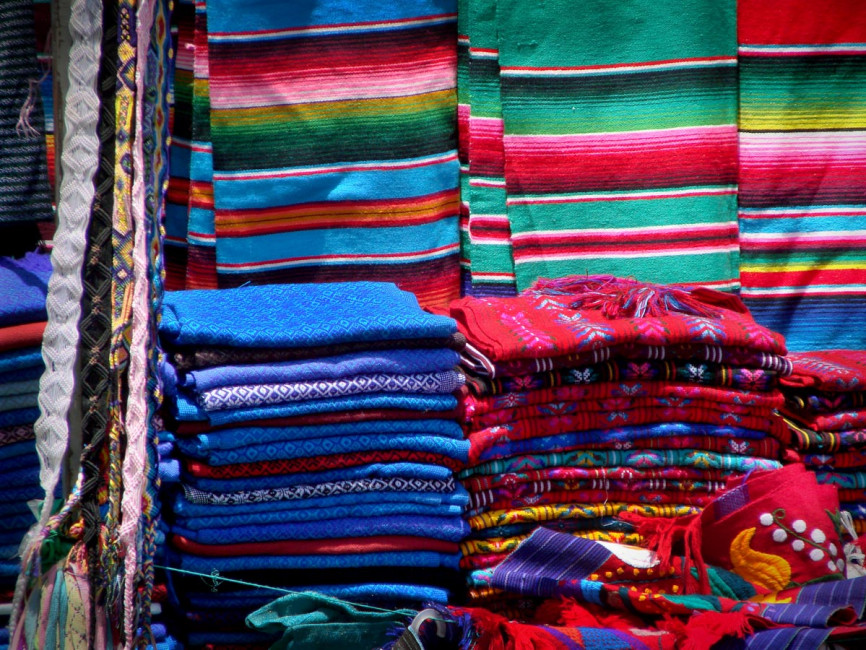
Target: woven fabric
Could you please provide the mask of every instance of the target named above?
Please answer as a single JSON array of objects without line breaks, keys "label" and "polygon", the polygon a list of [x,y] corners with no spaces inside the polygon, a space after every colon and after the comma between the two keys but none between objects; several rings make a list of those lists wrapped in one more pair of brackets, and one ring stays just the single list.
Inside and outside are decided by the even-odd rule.
[{"label": "woven fabric", "polygon": [[332,380],[322,380],[302,382],[270,384],[255,384],[219,387],[201,392],[198,399],[206,411],[295,403],[318,399],[332,399],[352,395],[387,393],[430,394],[451,394],[463,385],[463,375],[455,371],[403,375],[395,374],[380,374],[358,375]]},{"label": "woven fabric", "polygon": [[0,351],[19,349],[27,347],[40,346],[42,340],[46,323],[44,322],[35,322],[26,324],[14,326],[9,326],[0,328]]},{"label": "woven fabric", "polygon": [[[357,341],[447,337],[457,331],[453,321],[445,317],[428,314],[420,309],[414,296],[386,283],[356,282],[309,286],[293,285],[250,286],[222,291],[193,291],[168,293],[159,333],[170,345],[229,345],[239,347],[311,347]],[[287,322],[284,315],[292,312],[292,319]]]},{"label": "woven fabric", "polygon": [[792,371],[791,361],[786,357],[739,348],[721,347],[706,345],[678,344],[680,345],[654,346],[624,345],[601,348],[584,352],[544,358],[521,358],[505,361],[491,361],[483,353],[469,345],[463,354],[461,362],[476,374],[486,377],[507,379],[513,377],[551,372],[557,370],[575,369],[590,365],[596,365],[620,358],[637,361],[666,360],[697,363],[709,363],[760,369],[769,372],[776,372],[781,378],[790,375]]},{"label": "woven fabric", "polygon": [[306,540],[296,539],[272,541],[258,541],[212,544],[207,544],[187,539],[181,535],[172,536],[171,544],[179,550],[202,556],[228,557],[242,555],[291,555],[336,554],[417,550],[445,553],[458,553],[457,543],[435,539],[394,534],[365,537],[341,537],[326,539]]},{"label": "woven fabric", "polygon": [[[663,316],[628,317],[626,312],[618,318],[606,318],[601,309],[617,310],[621,298],[616,285],[620,284],[628,299],[628,291],[668,294],[672,289],[610,278],[592,276],[587,278],[570,278],[538,287],[513,298],[462,299],[451,304],[451,316],[455,318],[473,348],[489,360],[500,361],[522,358],[547,358],[626,344],[648,345],[703,344],[718,346],[748,347],[756,351],[783,355],[785,351],[784,338],[757,324],[739,300],[709,289],[696,289],[685,292],[682,297],[697,301],[693,308],[684,308],[682,312],[671,310]],[[579,309],[583,299],[598,297],[597,290],[608,301],[594,308]],[[693,310],[704,310],[713,316],[691,315]],[[609,284],[614,285],[608,294],[602,288]]]},{"label": "woven fabric", "polygon": [[[0,258],[0,294],[5,297],[0,306],[0,326],[5,327],[25,323],[44,322],[47,317],[45,302],[52,268],[50,255],[37,252],[30,252],[20,259]],[[4,208],[0,206],[0,222],[3,218]],[[0,192],[0,198],[4,193]],[[25,5],[29,3],[18,3]]]},{"label": "woven fabric", "polygon": [[240,503],[256,503],[286,500],[312,498],[322,496],[332,496],[360,492],[383,491],[401,492],[405,491],[418,492],[454,492],[455,484],[453,480],[433,480],[396,478],[394,479],[365,479],[328,484],[300,485],[288,488],[218,494],[205,492],[184,485],[185,498],[193,503],[206,504],[230,505]]},{"label": "woven fabric", "polygon": [[866,311],[866,287],[863,282],[863,221],[866,208],[866,190],[861,180],[866,170],[863,154],[866,123],[866,6],[850,1],[799,2],[739,0],[740,111],[740,141],[739,208],[741,239],[743,297],[759,322],[785,335],[792,350],[805,351],[835,347],[862,348],[865,340],[856,324]]},{"label": "woven fabric", "polygon": [[688,282],[728,288],[739,286],[736,208],[737,133],[736,128],[736,0],[676,2],[636,1],[624,6],[597,0],[574,11],[567,1],[529,7],[517,0],[498,0],[496,15],[498,35],[508,213],[518,289],[524,289],[540,277],[559,277],[579,273],[607,273],[658,282]]},{"label": "woven fabric", "polygon": [[790,356],[793,366],[793,374],[784,381],[785,385],[797,388],[807,388],[811,391],[825,391],[833,393],[844,393],[866,391],[866,350],[850,350],[830,349],[803,353],[795,353]]},{"label": "woven fabric", "polygon": [[36,221],[51,221],[53,217],[49,192],[44,116],[42,98],[38,85],[41,75],[37,58],[33,0],[8,0],[0,10],[0,97],[0,167],[3,171],[0,177],[0,223],[4,226],[17,223]]},{"label": "woven fabric", "polygon": [[39,348],[24,348],[16,350],[12,350],[5,352],[0,352],[0,371],[5,373],[20,370],[30,370],[34,368],[44,369],[41,351]]},{"label": "woven fabric", "polygon": [[258,384],[322,380],[330,380],[364,374],[405,374],[446,371],[456,366],[459,358],[455,351],[443,349],[392,350],[372,351],[305,360],[276,362],[264,364],[234,365],[192,371],[184,375],[182,384],[199,392],[226,385]]},{"label": "woven fabric", "polygon": [[[455,123],[456,1],[420,0],[394,7],[371,2],[344,3],[337,0],[318,0],[308,7],[277,7],[268,2],[257,2],[240,11],[232,0],[208,1],[211,125],[214,157],[217,263],[221,286],[237,286],[245,282],[329,282],[363,277],[394,282],[417,295],[424,306],[445,305],[459,293],[458,166]],[[369,140],[369,130],[375,129],[379,137]]]}]

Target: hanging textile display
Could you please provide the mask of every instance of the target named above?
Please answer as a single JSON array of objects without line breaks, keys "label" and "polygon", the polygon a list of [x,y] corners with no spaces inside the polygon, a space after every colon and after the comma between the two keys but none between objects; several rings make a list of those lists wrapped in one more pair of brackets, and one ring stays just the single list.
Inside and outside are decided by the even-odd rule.
[{"label": "hanging textile display", "polygon": [[855,0],[787,1],[739,0],[740,114],[740,215],[743,297],[760,322],[786,335],[792,349],[802,351],[844,347],[855,348],[864,346],[863,330],[855,325],[866,311],[864,232],[866,225],[866,5]]}]

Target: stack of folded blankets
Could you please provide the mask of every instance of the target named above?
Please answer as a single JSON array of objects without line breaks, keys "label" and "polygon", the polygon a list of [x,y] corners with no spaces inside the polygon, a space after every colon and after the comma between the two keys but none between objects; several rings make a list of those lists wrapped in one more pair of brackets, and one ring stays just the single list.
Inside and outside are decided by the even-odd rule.
[{"label": "stack of folded blankets", "polygon": [[786,400],[784,412],[791,431],[791,446],[802,455],[805,465],[814,470],[820,483],[838,486],[842,511],[851,513],[853,527],[861,534],[866,532],[866,350],[825,350],[790,354],[794,373],[783,381]]},{"label": "stack of folded blankets", "polygon": [[39,380],[44,368],[41,352],[41,342],[46,323],[45,301],[51,269],[50,255],[38,252],[30,252],[20,259],[0,258],[0,474],[2,481],[0,492],[0,603],[10,603],[19,569],[18,547],[26,531],[36,520],[27,501],[43,497],[39,479],[39,460],[36,453],[33,426],[39,415],[38,402]]},{"label": "stack of folded blankets", "polygon": [[469,497],[452,476],[468,459],[469,445],[458,422],[457,395],[465,380],[457,368],[462,340],[452,319],[422,311],[414,296],[388,283],[361,282],[312,285],[253,286],[221,291],[187,291],[166,294],[160,334],[170,362],[164,369],[169,417],[165,425],[176,437],[181,489],[170,505],[169,565],[201,576],[170,572],[170,595],[183,616],[188,646],[267,643],[267,637],[244,630],[244,616],[288,590],[310,590],[362,603],[409,604],[446,601],[454,588],[460,588],[459,543],[469,530],[462,516]]},{"label": "stack of folded blankets", "polygon": [[791,371],[782,337],[756,324],[738,298],[705,288],[686,289],[652,285],[605,276],[541,280],[529,290],[510,298],[466,298],[451,304],[451,313],[468,341],[462,358],[467,374],[463,416],[471,446],[469,467],[458,475],[471,496],[467,517],[473,533],[462,545],[464,568],[470,571],[470,596],[474,603],[510,611],[515,604],[488,587],[490,571],[539,525],[594,540],[639,544],[645,541],[622,514],[669,518],[696,513],[724,488],[726,479],[757,469],[779,468],[780,442],[787,428],[776,410],[784,401],[777,380]]}]

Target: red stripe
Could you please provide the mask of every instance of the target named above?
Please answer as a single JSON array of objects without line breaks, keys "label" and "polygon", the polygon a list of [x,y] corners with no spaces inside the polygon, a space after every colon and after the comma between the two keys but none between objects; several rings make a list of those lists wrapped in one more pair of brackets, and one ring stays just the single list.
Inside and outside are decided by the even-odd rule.
[{"label": "red stripe", "polygon": [[739,0],[737,21],[739,42],[744,45],[755,44],[781,45],[792,44],[866,43],[866,3],[861,0]]},{"label": "red stripe", "polygon": [[761,272],[741,271],[741,279],[744,285],[753,288],[774,288],[796,286],[821,285],[841,285],[862,284],[864,279],[864,271],[859,269],[845,270],[826,270],[812,269],[804,271],[769,271]]},{"label": "red stripe", "polygon": [[728,237],[708,238],[704,239],[663,241],[651,243],[629,243],[627,250],[623,249],[620,242],[612,241],[608,243],[588,243],[584,245],[546,245],[542,242],[536,243],[513,242],[513,246],[515,258],[541,254],[554,255],[559,254],[563,255],[578,254],[584,255],[591,254],[605,255],[613,252],[646,253],[671,251],[672,252],[711,247],[728,247],[736,243],[736,238],[732,235]]}]

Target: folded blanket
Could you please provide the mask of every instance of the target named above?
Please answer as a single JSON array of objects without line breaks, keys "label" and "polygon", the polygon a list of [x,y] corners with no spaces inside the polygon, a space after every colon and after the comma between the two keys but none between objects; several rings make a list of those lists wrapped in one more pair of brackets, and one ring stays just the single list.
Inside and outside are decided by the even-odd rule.
[{"label": "folded blanket", "polygon": [[18,409],[28,409],[38,406],[38,392],[31,392],[25,394],[0,396],[0,411],[10,411]]},{"label": "folded blanket", "polygon": [[335,482],[358,479],[375,478],[402,478],[436,480],[443,480],[452,475],[452,470],[440,464],[435,465],[401,461],[397,462],[376,463],[353,467],[345,467],[315,472],[305,472],[259,477],[216,479],[195,477],[188,474],[183,475],[185,482],[206,491],[227,492],[250,490],[279,489],[298,485]]},{"label": "folded blanket", "polygon": [[482,474],[500,474],[531,469],[549,468],[558,466],[611,467],[657,468],[666,467],[690,467],[742,472],[746,472],[757,469],[776,469],[782,466],[780,462],[768,459],[697,450],[682,449],[678,450],[577,451],[560,453],[552,453],[517,457],[492,461],[470,467],[459,473],[457,477],[462,478]]},{"label": "folded blanket", "polygon": [[[328,507],[324,506],[289,509],[273,509],[261,512],[252,512],[245,508],[234,506],[222,506],[223,511],[230,511],[221,516],[185,516],[177,515],[174,520],[180,527],[189,530],[199,530],[205,528],[222,528],[234,526],[249,526],[282,523],[329,520],[364,519],[382,516],[393,516],[407,514],[439,517],[460,516],[464,509],[459,505],[450,505],[379,501],[375,502]],[[241,511],[232,514],[236,509]]]},{"label": "folded blanket", "polygon": [[34,348],[25,348],[0,352],[0,372],[4,373],[18,370],[27,369],[29,370],[35,367],[43,368],[43,362],[41,348],[38,347]]},{"label": "folded blanket", "polygon": [[0,446],[0,461],[22,456],[28,456],[32,455],[36,459],[36,448],[35,441],[31,440],[22,441],[6,444]]},{"label": "folded blanket", "polygon": [[592,438],[576,434],[561,434],[559,435],[502,443],[484,450],[474,462],[481,462],[520,455],[533,455],[552,451],[561,452],[579,449],[592,450],[669,449],[699,449],[709,451],[776,459],[780,458],[781,445],[776,439],[768,438],[757,440],[694,435],[639,439],[634,441],[596,442],[586,442]]},{"label": "folded blanket", "polygon": [[[784,355],[786,351],[782,336],[756,324],[740,300],[730,295],[704,288],[683,290],[634,282],[602,276],[591,276],[587,278],[568,278],[538,282],[532,289],[512,298],[461,299],[451,304],[451,313],[472,345],[488,359],[498,361],[522,358],[544,358],[627,344],[667,346],[682,343],[706,344],[724,347],[747,347],[756,351]],[[647,300],[678,305],[658,307],[659,316],[628,316]]]},{"label": "folded blanket", "polygon": [[4,383],[23,381],[39,380],[44,371],[44,367],[40,360],[40,364],[14,370],[10,370],[5,372],[0,372],[0,383]]},{"label": "folded blanket", "polygon": [[559,369],[569,369],[598,364],[617,359],[625,359],[637,361],[658,360],[687,361],[695,363],[711,363],[750,368],[757,368],[778,373],[781,378],[792,373],[792,362],[785,356],[736,347],[723,347],[707,344],[641,345],[633,344],[617,345],[567,354],[535,358],[518,358],[507,360],[491,360],[482,351],[468,342],[460,362],[475,373],[484,376],[505,378],[548,372]]},{"label": "folded blanket", "polygon": [[180,420],[207,420],[212,426],[218,426],[258,420],[344,411],[387,408],[410,409],[421,411],[446,411],[454,409],[457,405],[457,399],[450,395],[403,394],[389,393],[373,393],[362,395],[352,395],[336,398],[312,400],[290,404],[240,408],[218,411],[206,412],[183,394],[179,394],[175,404],[177,409],[176,418]]},{"label": "folded blanket", "polygon": [[816,480],[823,485],[834,485],[841,490],[846,489],[862,489],[866,488],[866,471],[828,471],[820,470],[815,472]]},{"label": "folded blanket", "polygon": [[359,567],[393,566],[416,567],[436,567],[457,570],[459,566],[459,554],[444,554],[426,551],[387,552],[325,556],[319,555],[297,556],[240,556],[229,558],[213,558],[197,556],[173,551],[170,555],[171,566],[185,570],[208,574],[215,570],[224,573],[231,571],[298,569],[353,569]]},{"label": "folded blanket", "polygon": [[180,535],[172,535],[171,545],[178,550],[201,556],[220,557],[230,557],[242,555],[321,555],[402,551],[433,551],[443,553],[456,553],[460,550],[456,542],[430,538],[396,535],[382,535],[368,538],[360,537],[303,540],[295,539],[272,541],[255,541],[211,544],[203,543],[188,539]]},{"label": "folded blanket", "polygon": [[[244,427],[298,427],[382,421],[419,420],[456,420],[459,415],[456,408],[440,411],[423,411],[401,408],[361,409],[349,411],[311,414],[300,416],[276,418],[258,418],[244,422]],[[216,426],[204,421],[192,421],[178,422],[171,422],[175,434],[179,436],[190,436],[202,433],[223,431],[238,426],[231,423]]]},{"label": "folded blanket", "polygon": [[5,381],[0,380],[0,397],[38,393],[39,387],[39,379],[35,379],[16,381]]},{"label": "folded blanket", "polygon": [[167,293],[163,305],[163,316],[159,328],[161,337],[170,345],[257,347],[307,347],[338,344],[354,341],[369,341],[451,336],[456,330],[456,325],[448,318],[423,312],[412,294],[400,290],[388,283],[357,282],[328,284],[251,286],[221,291],[189,291]]},{"label": "folded blanket", "polygon": [[788,427],[781,418],[744,415],[716,411],[689,409],[651,409],[639,412],[619,411],[607,413],[570,413],[566,410],[562,415],[553,412],[547,416],[493,425],[481,430],[468,433],[467,437],[470,441],[470,462],[479,457],[489,449],[497,445],[506,445],[518,441],[580,431],[615,429],[622,426],[661,423],[672,420],[684,423],[699,423],[722,426],[729,425],[766,432],[783,442],[788,439]]},{"label": "folded blanket", "polygon": [[450,513],[452,508],[464,508],[469,500],[469,495],[459,483],[450,481],[441,485],[451,486],[449,491],[385,490],[372,489],[362,492],[335,493],[329,496],[316,496],[312,494],[306,497],[293,498],[287,497],[281,500],[253,501],[239,501],[233,504],[227,504],[223,501],[213,504],[202,501],[194,502],[186,498],[185,494],[178,494],[172,503],[172,509],[177,515],[185,518],[189,521],[197,517],[210,517],[257,516],[276,513],[286,513],[287,520],[308,518],[313,519],[317,517],[294,512],[307,510],[320,511],[326,514],[333,508],[372,507],[378,504],[385,508],[395,507],[399,504],[405,504],[406,508],[417,506],[425,508],[448,508]]},{"label": "folded blanket", "polygon": [[35,322],[25,324],[0,327],[0,352],[31,347],[37,347],[41,345],[44,332],[47,322]]},{"label": "folded blanket", "polygon": [[351,537],[365,537],[387,535],[404,535],[458,542],[470,531],[461,517],[431,517],[416,515],[394,515],[367,519],[328,520],[272,524],[263,526],[234,526],[223,528],[188,530],[176,525],[172,527],[172,533],[203,544],[227,544],[287,540],[320,539]]},{"label": "folded blanket", "polygon": [[472,375],[467,378],[467,386],[475,395],[486,396],[570,385],[579,385],[625,381],[649,381],[682,383],[765,391],[778,384],[778,372],[759,368],[744,368],[736,366],[684,361],[631,361],[624,359],[614,359],[603,363],[566,369],[556,369],[549,372],[495,379]]},{"label": "folded blanket", "polygon": [[30,252],[19,259],[4,257],[0,258],[0,296],[4,296],[0,307],[0,325],[15,325],[21,323],[30,323],[46,320],[45,301],[48,283],[52,270],[50,255],[37,252]]},{"label": "folded blanket", "polygon": [[[367,450],[355,451],[350,454],[341,453],[313,456],[303,456],[286,459],[268,460],[221,465],[210,465],[195,461],[186,461],[184,465],[185,474],[191,477],[218,479],[231,479],[249,477],[269,477],[300,473],[320,472],[380,463],[405,463],[435,465],[454,470],[461,469],[465,464],[466,453],[462,454],[464,458],[455,458],[439,451],[424,451],[416,449],[388,449],[381,450]],[[468,453],[468,444],[463,441],[450,441],[456,444],[464,443],[463,451]]]},{"label": "folded blanket", "polygon": [[457,331],[445,337],[397,338],[375,341],[352,341],[344,343],[298,348],[201,346],[173,347],[169,350],[172,365],[179,371],[187,371],[218,366],[226,366],[276,363],[286,361],[315,359],[353,353],[394,350],[426,349],[431,350],[447,349],[459,351],[465,347],[466,341],[465,337]]},{"label": "folded blanket", "polygon": [[[212,466],[290,459],[300,459],[322,456],[367,451],[390,451],[401,450],[438,453],[452,458],[462,463],[468,458],[469,443],[465,440],[420,433],[399,434],[401,433],[367,434],[358,433],[331,437],[280,441],[268,444],[261,444],[225,450],[213,450],[206,454],[206,462]],[[184,454],[189,444],[182,444],[178,446]]]},{"label": "folded blanket", "polygon": [[843,431],[820,431],[803,426],[789,418],[785,418],[784,421],[788,429],[792,447],[802,452],[807,451],[818,453],[829,453],[844,449],[866,445],[866,429],[858,429]]},{"label": "folded blanket", "polygon": [[352,353],[309,360],[281,361],[262,364],[238,365],[226,365],[190,371],[183,376],[181,384],[185,387],[200,392],[223,386],[250,384],[286,383],[320,380],[330,380],[361,375],[380,374],[412,374],[448,371],[458,364],[459,356],[456,351],[444,349],[400,349]]},{"label": "folded blanket", "polygon": [[839,431],[855,429],[862,429],[866,428],[866,409],[845,411],[841,410],[831,414],[811,415],[799,413],[793,413],[788,408],[783,411],[786,415],[794,417],[806,426],[810,428],[822,431]]},{"label": "folded blanket", "polygon": [[404,478],[370,478],[310,485],[297,485],[284,488],[247,491],[235,493],[209,493],[184,484],[185,498],[192,503],[229,505],[244,503],[255,503],[332,496],[344,494],[382,491],[387,492],[416,492],[449,493],[455,491],[455,482],[450,478],[439,480]]},{"label": "folded blanket", "polygon": [[386,393],[425,394],[449,394],[460,388],[464,384],[463,374],[452,370],[442,372],[404,375],[375,374],[371,375],[360,375],[332,380],[320,380],[305,382],[224,386],[199,392],[199,403],[207,411],[287,404],[319,399],[337,399],[344,396]]},{"label": "folded blanket", "polygon": [[866,386],[863,391],[851,392],[835,392],[806,388],[800,389],[787,387],[784,391],[790,409],[809,414],[823,414],[832,413],[842,410],[860,409],[866,406]]},{"label": "folded blanket", "polygon": [[802,454],[802,460],[807,466],[834,469],[840,469],[861,468],[866,472],[866,449],[860,448],[848,451],[839,451],[832,454]]},{"label": "folded blanket", "polygon": [[[262,447],[278,443],[279,448],[288,449],[293,446],[287,442],[296,441],[297,445],[309,445],[308,441],[330,438],[351,437],[376,438],[391,435],[426,434],[458,439],[463,439],[462,429],[456,422],[439,419],[424,420],[380,420],[341,424],[315,426],[281,427],[254,427],[231,429],[199,434],[193,438],[181,439],[176,443],[183,454],[205,459],[212,464],[217,464],[215,452],[234,450],[247,456],[245,448],[250,447],[256,456]],[[312,444],[328,444],[322,442]]]},{"label": "folded blanket", "polygon": [[793,374],[782,383],[794,387],[807,387],[814,390],[843,393],[866,390],[866,350],[823,350],[814,352],[794,353],[789,355],[793,365]]}]

